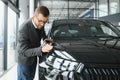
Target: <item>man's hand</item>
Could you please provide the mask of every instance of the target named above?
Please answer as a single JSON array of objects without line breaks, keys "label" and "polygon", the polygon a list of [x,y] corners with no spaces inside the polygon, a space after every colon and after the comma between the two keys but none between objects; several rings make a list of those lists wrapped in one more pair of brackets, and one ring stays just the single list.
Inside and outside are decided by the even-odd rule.
[{"label": "man's hand", "polygon": [[43,51],[41,52],[48,52],[52,51],[53,48],[54,47],[48,44],[44,46],[43,46],[41,50]]},{"label": "man's hand", "polygon": [[53,45],[52,47],[53,40],[52,39],[48,39],[48,38],[44,40],[44,45],[43,45],[41,50],[43,51],[41,52],[49,52],[53,50]]}]

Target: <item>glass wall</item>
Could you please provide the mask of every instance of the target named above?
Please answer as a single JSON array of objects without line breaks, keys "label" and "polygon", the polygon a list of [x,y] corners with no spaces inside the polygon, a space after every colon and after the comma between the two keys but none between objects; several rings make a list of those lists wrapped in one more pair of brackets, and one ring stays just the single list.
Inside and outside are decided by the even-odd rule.
[{"label": "glass wall", "polygon": [[4,70],[3,69],[4,65],[3,67],[3,55],[4,41],[4,5],[2,1],[0,1],[0,76],[2,74]]},{"label": "glass wall", "polygon": [[98,15],[99,13],[98,17],[108,16],[109,15],[113,14],[120,13],[120,0],[99,0],[98,3]]},{"label": "glass wall", "polygon": [[18,6],[18,0],[8,0],[11,1],[17,8]]},{"label": "glass wall", "polygon": [[106,0],[99,0],[99,10],[98,14],[99,12],[99,17],[106,16],[108,15],[108,1]]},{"label": "glass wall", "polygon": [[12,9],[8,8],[8,27],[7,31],[8,29],[7,34],[8,34],[7,41],[8,45],[7,46],[7,66],[8,68],[12,66],[15,62],[15,55],[16,41],[16,14]]},{"label": "glass wall", "polygon": [[[18,26],[17,22],[18,24],[18,17],[19,13],[18,12],[18,8],[14,6],[10,6],[13,4],[7,5],[10,3],[12,3],[8,1],[8,4],[4,4],[7,2],[3,0],[0,0],[0,77],[3,73],[4,75],[4,72],[11,68],[16,62],[15,63],[15,58],[16,42],[16,34],[17,36],[16,31]],[[18,3],[18,0],[14,0],[17,1]]]},{"label": "glass wall", "polygon": [[16,1],[18,0],[9,0],[13,3],[16,4]]},{"label": "glass wall", "polygon": [[119,13],[120,7],[119,8],[120,4],[119,0],[109,0],[109,5],[110,5],[109,9],[110,7],[109,11],[110,9],[110,14],[112,14]]}]

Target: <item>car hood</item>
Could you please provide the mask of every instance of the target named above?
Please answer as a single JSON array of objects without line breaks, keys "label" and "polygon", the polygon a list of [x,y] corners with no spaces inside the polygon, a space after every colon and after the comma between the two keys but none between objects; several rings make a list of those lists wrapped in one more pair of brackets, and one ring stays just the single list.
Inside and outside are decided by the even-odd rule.
[{"label": "car hood", "polygon": [[80,40],[75,40],[77,41],[69,40],[56,40],[57,44],[58,43],[63,47],[64,47],[65,50],[78,61],[79,61],[85,64],[120,64],[120,60],[119,55],[120,57],[120,51],[119,51],[115,49],[109,48],[100,44],[96,43],[95,41],[84,39]]}]

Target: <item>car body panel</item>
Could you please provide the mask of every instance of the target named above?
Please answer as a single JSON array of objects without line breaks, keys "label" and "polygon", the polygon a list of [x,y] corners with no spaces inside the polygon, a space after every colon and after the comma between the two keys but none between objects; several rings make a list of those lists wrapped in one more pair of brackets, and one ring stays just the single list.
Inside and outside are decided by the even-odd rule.
[{"label": "car body panel", "polygon": [[[59,48],[58,52],[55,52],[58,56],[55,57],[57,58],[61,55],[59,55],[59,51],[65,51],[70,56],[78,63],[80,63],[84,65],[82,69],[79,73],[73,70],[74,71],[70,71],[68,70],[69,75],[61,74],[65,71],[62,71],[60,68],[57,75],[56,78],[50,78],[46,80],[51,80],[73,80],[120,80],[120,40],[120,33],[118,29],[114,27],[111,23],[103,21],[96,20],[78,19],[64,19],[60,20],[56,20],[53,22],[51,30],[49,34],[48,33],[49,38],[52,38],[54,42],[56,42],[62,49],[60,50]],[[69,60],[69,58],[65,58],[62,56],[59,58]],[[48,69],[50,70],[46,72],[51,72],[55,69]],[[70,74],[72,74],[72,77],[70,77]],[[50,73],[55,76],[55,72],[54,74]],[[48,77],[48,75],[45,76]],[[59,75],[59,79],[58,77]],[[61,75],[63,76],[60,76]],[[67,78],[64,78],[65,77]]]}]

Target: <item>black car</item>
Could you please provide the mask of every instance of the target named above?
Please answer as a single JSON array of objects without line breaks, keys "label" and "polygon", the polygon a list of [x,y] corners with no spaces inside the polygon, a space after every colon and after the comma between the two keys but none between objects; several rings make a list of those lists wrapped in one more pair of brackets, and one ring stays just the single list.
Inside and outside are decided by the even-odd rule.
[{"label": "black car", "polygon": [[46,61],[45,61],[39,65],[45,68],[45,79],[48,80],[120,80],[120,39],[120,32],[115,26],[108,22],[98,20],[94,20],[88,19],[90,20],[84,19],[64,19],[60,20],[56,20],[53,22],[51,30],[48,36],[53,39],[54,50],[51,54],[47,56]]}]

